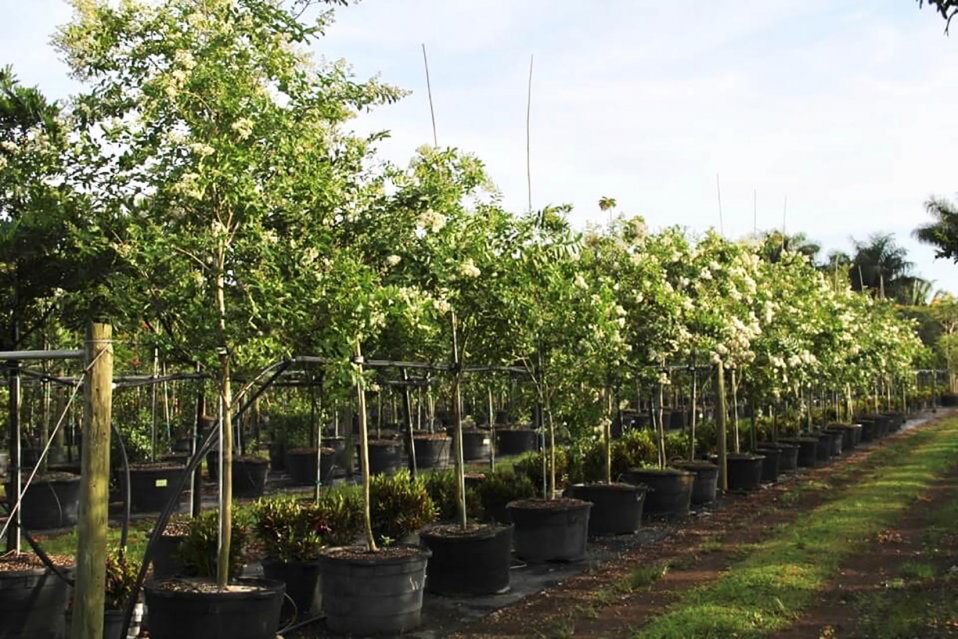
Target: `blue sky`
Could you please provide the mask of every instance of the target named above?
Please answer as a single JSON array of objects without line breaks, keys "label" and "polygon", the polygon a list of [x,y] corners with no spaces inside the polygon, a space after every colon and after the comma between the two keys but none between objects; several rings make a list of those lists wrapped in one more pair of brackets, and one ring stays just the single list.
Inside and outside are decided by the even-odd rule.
[{"label": "blue sky", "polygon": [[[646,0],[369,0],[337,12],[337,22],[316,48],[324,57],[349,59],[359,77],[375,75],[412,92],[400,103],[363,115],[353,124],[358,131],[389,129],[393,137],[381,145],[382,157],[403,164],[418,145],[432,141],[420,43],[428,48],[440,143],[474,152],[485,161],[508,206],[520,211],[526,207],[525,146],[525,93],[530,53],[535,55],[532,116],[532,204],[572,202],[576,224],[604,221],[596,204],[602,195],[616,197],[621,210],[644,215],[652,227],[681,223],[697,231],[718,224],[715,176],[720,173],[726,235],[739,236],[753,230],[753,190],[757,190],[759,228],[781,226],[784,198],[788,196],[787,230],[803,231],[829,248],[849,249],[849,236],[863,239],[873,232],[892,232],[908,247],[920,273],[941,287],[958,293],[958,266],[933,259],[933,251],[911,240],[910,230],[926,219],[922,204],[930,194],[953,197],[958,193],[958,127],[958,35],[943,36],[943,20],[911,0],[716,0],[674,3]],[[48,41],[55,28],[70,18],[70,8],[59,0],[0,0],[0,63],[11,63],[22,80],[63,98],[76,89]]]}]

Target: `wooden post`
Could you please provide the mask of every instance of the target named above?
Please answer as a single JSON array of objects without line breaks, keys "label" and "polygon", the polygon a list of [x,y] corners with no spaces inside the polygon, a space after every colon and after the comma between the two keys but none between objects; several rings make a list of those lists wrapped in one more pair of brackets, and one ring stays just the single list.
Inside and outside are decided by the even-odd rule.
[{"label": "wooden post", "polygon": [[719,474],[719,488],[724,491],[728,491],[727,470],[727,455],[726,446],[727,426],[726,422],[727,412],[725,392],[725,383],[724,366],[721,360],[717,365],[716,369],[717,381],[717,390],[716,388],[718,409],[717,422],[718,428],[717,439]]},{"label": "wooden post", "polygon": [[76,565],[77,572],[71,632],[72,639],[101,639],[103,635],[104,599],[108,522],[113,363],[112,326],[104,323],[91,323],[87,330],[85,365],[88,372],[84,384],[85,403],[81,460],[81,478]]},{"label": "wooden post", "polygon": [[695,456],[695,445],[696,437],[697,415],[698,409],[697,404],[698,400],[697,377],[697,371],[694,360],[690,367],[691,373],[691,407],[690,426],[689,449],[689,460],[694,462]]},{"label": "wooden post", "polygon": [[8,392],[9,415],[8,424],[9,450],[9,474],[13,495],[8,495],[7,500],[10,509],[18,508],[8,526],[6,543],[7,551],[19,554],[21,547],[21,536],[20,532],[21,512],[17,506],[22,489],[21,466],[20,397],[20,366],[18,360],[13,360],[9,362]]},{"label": "wooden post", "polygon": [[404,391],[403,391],[405,419],[406,423],[407,437],[409,449],[409,468],[414,481],[418,475],[417,461],[415,451],[415,442],[413,421],[411,405],[410,377],[407,368],[403,367],[401,370]]}]

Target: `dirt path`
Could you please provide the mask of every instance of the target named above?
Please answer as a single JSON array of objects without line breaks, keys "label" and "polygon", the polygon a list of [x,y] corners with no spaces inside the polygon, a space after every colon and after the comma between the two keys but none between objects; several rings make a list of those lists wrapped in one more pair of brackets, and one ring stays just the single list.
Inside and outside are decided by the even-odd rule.
[{"label": "dirt path", "polygon": [[[958,515],[958,463],[954,468],[921,496],[892,526],[880,531],[857,553],[841,566],[838,576],[819,594],[817,603],[788,629],[773,635],[777,639],[867,637],[871,639],[882,637],[911,637],[927,639],[934,637],[958,637],[958,620],[952,608],[947,616],[926,614],[939,594],[954,599],[954,584],[951,578],[958,560],[958,531],[954,528]],[[931,536],[940,528],[944,534]]]},{"label": "dirt path", "polygon": [[[573,578],[554,588],[490,615],[480,622],[463,627],[457,637],[525,637],[533,635],[548,637],[628,637],[651,618],[663,612],[691,589],[713,582],[753,547],[796,519],[800,515],[828,501],[877,465],[875,454],[892,441],[900,441],[913,435],[915,430],[884,439],[878,446],[856,451],[838,463],[806,471],[761,491],[748,495],[733,495],[725,499],[723,507],[693,521],[662,542],[636,548],[597,570]],[[796,634],[790,636],[815,637],[819,634]]]}]

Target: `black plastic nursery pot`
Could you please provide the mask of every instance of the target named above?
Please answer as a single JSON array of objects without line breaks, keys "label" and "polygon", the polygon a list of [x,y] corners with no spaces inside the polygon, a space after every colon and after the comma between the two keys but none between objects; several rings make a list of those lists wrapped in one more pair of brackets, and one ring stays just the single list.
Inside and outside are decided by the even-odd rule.
[{"label": "black plastic nursery pot", "polygon": [[696,474],[686,470],[671,468],[660,469],[648,468],[629,469],[626,475],[627,482],[634,484],[642,484],[648,486],[644,509],[646,514],[687,515],[689,511]]},{"label": "black plastic nursery pot", "polygon": [[452,440],[444,434],[415,434],[413,440],[417,468],[425,469],[443,467],[449,464]]},{"label": "black plastic nursery pot", "polygon": [[711,503],[716,500],[719,469],[718,465],[705,461],[688,461],[672,464],[677,468],[694,473],[695,477],[693,484],[691,499],[691,504],[700,505]]},{"label": "black plastic nursery pot", "polygon": [[279,472],[285,470],[285,465],[287,448],[287,444],[284,442],[269,442],[269,458],[271,470]]},{"label": "black plastic nursery pot", "polygon": [[483,461],[489,459],[491,447],[491,436],[490,432],[486,430],[475,429],[462,431],[463,445],[463,456],[465,461]]},{"label": "black plastic nursery pot", "polygon": [[800,450],[800,446],[781,442],[776,443],[770,442],[760,442],[758,448],[759,454],[764,454],[768,451],[773,451],[778,453],[778,466],[779,476],[783,473],[793,471],[798,468],[798,458]]},{"label": "black plastic nursery pot", "polygon": [[538,447],[538,435],[533,429],[524,429],[517,428],[513,429],[501,429],[496,431],[497,452],[501,456],[518,455],[527,452],[536,450]]},{"label": "black plastic nursery pot", "polygon": [[281,582],[285,584],[287,600],[284,600],[281,617],[285,620],[295,617],[299,620],[306,620],[321,612],[321,575],[320,564],[318,560],[285,562],[267,558],[262,561],[263,575],[268,579]]},{"label": "black plastic nursery pot", "polygon": [[386,474],[394,472],[402,466],[402,452],[401,445],[398,440],[387,440],[373,440],[368,442],[369,460],[369,466],[371,474]]},{"label": "black plastic nursery pot", "polygon": [[192,453],[192,438],[188,437],[182,437],[177,439],[176,439],[171,448],[172,452],[177,453]]},{"label": "black plastic nursery pot", "polygon": [[797,463],[798,467],[814,467],[819,464],[818,455],[818,451],[819,441],[817,437],[792,437],[790,438],[781,438],[779,442],[795,445],[799,447]]},{"label": "black plastic nursery pot", "polygon": [[842,455],[844,448],[844,431],[826,428],[821,431],[820,435],[826,435],[829,437],[830,447],[830,457],[839,457]]},{"label": "black plastic nursery pot", "polygon": [[61,639],[65,636],[66,628],[64,613],[70,596],[70,587],[49,568],[41,566],[32,555],[26,555],[32,559],[22,562],[13,560],[5,561],[6,566],[0,566],[0,639]]},{"label": "black plastic nursery pot", "polygon": [[842,433],[842,440],[841,447],[843,452],[849,452],[857,446],[861,431],[861,426],[856,424],[831,423],[827,426],[826,431],[837,432]]},{"label": "black plastic nursery pot", "polygon": [[[103,633],[103,639],[126,639],[122,633],[125,611],[119,610],[104,610]],[[68,609],[65,615],[65,626],[69,631],[72,621],[72,610]]]},{"label": "black plastic nursery pot", "polygon": [[364,547],[332,548],[324,550],[320,557],[323,608],[326,614],[326,628],[334,633],[363,636],[370,635],[395,635],[418,627],[421,622],[421,612],[427,565],[431,554],[428,549],[403,546],[396,546],[369,553]]},{"label": "black plastic nursery pot", "polygon": [[[72,527],[77,524],[79,505],[80,476],[68,473],[58,472],[42,476],[37,474],[23,496],[20,509],[22,525],[28,530],[49,530]],[[7,496],[17,492],[11,481],[5,487]],[[25,484],[29,476],[24,474],[21,479]]]},{"label": "black plastic nursery pot", "polygon": [[943,393],[940,398],[940,402],[943,407],[958,407],[958,393]]},{"label": "black plastic nursery pot", "polygon": [[879,438],[879,425],[877,421],[873,419],[864,418],[860,418],[856,421],[862,428],[860,439],[861,442],[866,443],[873,442]]},{"label": "black plastic nursery pot", "polygon": [[[317,478],[317,448],[299,448],[287,450],[285,464],[287,473],[294,484],[301,485],[315,485]],[[329,476],[334,464],[336,453],[335,449],[323,447],[320,451],[319,459],[321,480],[325,481]]]},{"label": "black plastic nursery pot", "polygon": [[258,498],[264,495],[269,469],[269,461],[263,458],[251,457],[233,458],[232,465],[232,482],[233,496],[237,498]]},{"label": "black plastic nursery pot", "polygon": [[585,557],[589,527],[589,518],[592,503],[578,499],[568,498],[549,499],[533,498],[509,502],[507,508],[515,528],[514,538],[516,555],[529,563],[562,562],[579,561]]},{"label": "black plastic nursery pot", "polygon": [[578,484],[570,486],[567,493],[573,498],[592,503],[592,508],[589,514],[588,531],[590,536],[629,534],[637,532],[640,528],[647,488],[643,485],[636,485],[625,483],[597,484]]},{"label": "black plastic nursery pot", "polygon": [[488,524],[471,524],[464,530],[457,524],[440,524],[427,527],[419,532],[420,543],[432,553],[426,569],[426,591],[444,596],[472,596],[504,593],[510,589],[510,568],[514,526],[510,525]]},{"label": "black plastic nursery pot", "polygon": [[899,412],[892,411],[881,414],[887,418],[889,426],[889,432],[897,432],[904,425],[906,418],[903,414]]},{"label": "black plastic nursery pot", "polygon": [[669,415],[668,426],[669,424],[669,429],[673,430],[685,428],[687,425],[688,416],[686,412],[681,410],[673,410]]},{"label": "black plastic nursery pot", "polygon": [[164,579],[177,576],[183,576],[184,568],[178,557],[179,548],[185,539],[186,535],[171,535],[163,534],[158,539],[153,548],[152,558],[153,572],[154,579]]},{"label": "black plastic nursery pot", "polygon": [[758,489],[761,485],[765,456],[761,454],[739,453],[728,453],[726,458],[728,488],[732,491],[752,491]]},{"label": "black plastic nursery pot", "polygon": [[782,456],[782,451],[778,449],[767,449],[765,450],[757,450],[756,452],[765,457],[762,464],[761,481],[772,483],[777,482],[780,474],[780,460]]},{"label": "black plastic nursery pot", "polygon": [[[151,639],[211,639],[215,638],[246,639],[275,639],[280,620],[280,614],[286,586],[280,581],[261,579],[241,579],[233,582],[230,589],[224,592],[217,591],[214,585],[200,580],[173,580],[153,581],[145,586],[145,595]],[[195,588],[199,583],[208,586],[200,591]]]},{"label": "black plastic nursery pot", "polygon": [[185,470],[184,466],[166,463],[136,465],[130,467],[130,490],[131,500],[130,507],[132,513],[149,513],[161,511],[173,496],[179,477]]},{"label": "black plastic nursery pot", "polygon": [[817,456],[817,461],[821,464],[826,462],[832,457],[832,438],[829,434],[822,432],[814,432],[807,435],[810,437],[815,437],[818,441],[816,454]]},{"label": "black plastic nursery pot", "polygon": [[189,462],[190,454],[188,453],[176,452],[172,452],[161,456],[159,461],[166,463],[185,466]]}]

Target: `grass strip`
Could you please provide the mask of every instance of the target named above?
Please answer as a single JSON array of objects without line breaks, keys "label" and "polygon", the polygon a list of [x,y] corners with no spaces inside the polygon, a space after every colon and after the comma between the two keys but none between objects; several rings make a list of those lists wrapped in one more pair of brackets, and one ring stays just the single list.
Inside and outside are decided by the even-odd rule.
[{"label": "grass strip", "polygon": [[688,592],[681,601],[633,635],[637,639],[678,639],[736,637],[760,637],[786,627],[815,601],[815,596],[837,573],[842,562],[875,538],[875,534],[904,511],[936,478],[954,465],[958,451],[958,419],[947,419],[927,427],[911,436],[888,444],[871,455],[858,482],[844,488],[827,503],[803,515],[769,540],[756,545],[754,551],[715,582]]}]

